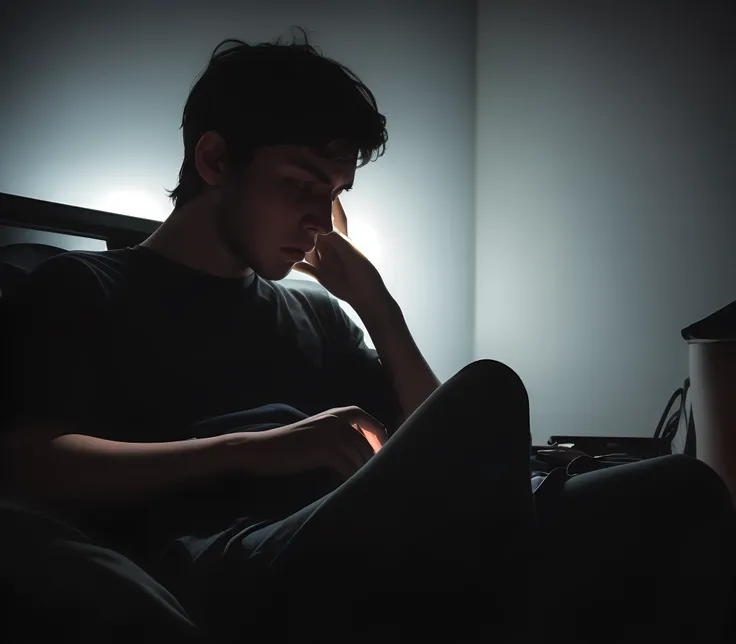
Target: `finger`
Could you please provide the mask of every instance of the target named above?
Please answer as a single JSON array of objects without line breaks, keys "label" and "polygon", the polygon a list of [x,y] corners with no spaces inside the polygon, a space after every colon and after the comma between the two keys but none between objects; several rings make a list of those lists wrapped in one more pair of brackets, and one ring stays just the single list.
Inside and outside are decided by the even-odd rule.
[{"label": "finger", "polygon": [[353,425],[351,425],[351,436],[349,444],[351,449],[351,453],[359,460],[361,466],[368,462],[372,458],[376,452],[370,442],[360,428]]},{"label": "finger", "polygon": [[306,261],[314,266],[319,267],[319,263],[321,259],[321,256],[319,252],[316,243],[315,248],[309,252],[305,256],[305,261]]},{"label": "finger", "polygon": [[313,265],[305,261],[294,264],[293,269],[301,273],[305,274],[314,278],[318,281],[320,281],[319,277],[320,273],[319,269]]},{"label": "finger", "polygon": [[383,438],[379,435],[372,431],[367,430],[357,424],[353,424],[352,426],[363,435],[370,445],[374,453],[377,453],[382,447],[385,442],[385,438]]},{"label": "finger", "polygon": [[374,435],[382,447],[387,438],[387,433],[383,424],[374,417],[358,407],[349,407],[345,409],[344,416],[351,424],[356,424],[361,428],[362,432],[368,432]]},{"label": "finger", "polygon": [[333,410],[329,415],[330,418],[334,418],[335,427],[339,432],[336,439],[338,444],[344,446],[346,453],[352,457],[359,467],[365,464],[375,453],[373,446],[362,431],[355,425],[345,418],[344,414],[345,410],[351,408],[342,408],[344,409]]},{"label": "finger", "polygon": [[335,229],[347,237],[348,234],[348,224],[346,214],[338,196],[333,202],[333,216]]},{"label": "finger", "polygon": [[328,234],[321,236],[318,247],[323,254],[331,252],[338,256],[354,255],[356,252],[361,255],[363,254],[346,235],[337,230]]},{"label": "finger", "polygon": [[318,261],[322,259],[324,256],[334,252],[334,243],[341,243],[343,239],[337,231],[332,231],[331,233],[320,235],[317,238],[314,254],[318,256]]},{"label": "finger", "polygon": [[[362,433],[354,428],[339,415],[340,410],[330,410],[322,416],[326,422],[325,428],[329,430],[329,437],[327,443],[330,447],[331,464],[345,472],[345,462],[350,461],[352,469],[348,475],[350,476],[367,462],[374,455],[374,451],[369,443]],[[335,463],[334,459],[336,452],[341,455]]]}]

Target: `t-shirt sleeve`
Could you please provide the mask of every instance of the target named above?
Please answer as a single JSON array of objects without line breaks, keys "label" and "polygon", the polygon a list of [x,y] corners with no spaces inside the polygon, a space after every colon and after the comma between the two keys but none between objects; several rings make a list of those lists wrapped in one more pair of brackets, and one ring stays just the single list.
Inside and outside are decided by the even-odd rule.
[{"label": "t-shirt sleeve", "polygon": [[377,418],[391,431],[396,430],[404,418],[393,383],[377,352],[366,345],[363,331],[350,318],[335,299],[331,297],[333,308],[334,328],[327,330],[330,341],[330,360],[335,390],[339,392],[344,405],[356,405]]},{"label": "t-shirt sleeve", "polygon": [[9,359],[4,366],[5,380],[11,391],[8,418],[10,424],[21,419],[43,420],[83,430],[90,413],[90,403],[96,399],[97,382],[94,364],[100,349],[101,317],[104,313],[104,291],[95,273],[79,259],[62,255],[47,261],[34,271],[10,307],[10,338]]}]

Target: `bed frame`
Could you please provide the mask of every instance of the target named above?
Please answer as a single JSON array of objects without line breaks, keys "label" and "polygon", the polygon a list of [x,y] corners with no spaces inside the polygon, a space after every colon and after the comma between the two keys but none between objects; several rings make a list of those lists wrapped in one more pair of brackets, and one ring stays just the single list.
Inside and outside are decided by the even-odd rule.
[{"label": "bed frame", "polygon": [[60,204],[0,192],[0,225],[103,240],[109,250],[137,245],[158,228],[161,222],[68,205]]}]

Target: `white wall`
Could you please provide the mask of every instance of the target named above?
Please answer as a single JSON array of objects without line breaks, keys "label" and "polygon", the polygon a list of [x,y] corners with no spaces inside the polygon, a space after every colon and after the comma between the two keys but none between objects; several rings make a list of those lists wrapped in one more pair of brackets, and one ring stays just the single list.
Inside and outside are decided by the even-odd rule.
[{"label": "white wall", "polygon": [[494,0],[480,2],[478,28],[478,73],[476,354],[503,360],[518,370],[531,395],[533,436],[538,443],[553,434],[651,435],[669,396],[687,374],[687,355],[679,330],[736,298],[736,164],[734,55],[726,2],[567,2]]},{"label": "white wall", "polygon": [[371,87],[389,121],[390,149],[380,161],[359,171],[356,188],[344,201],[359,243],[376,239],[380,250],[371,254],[403,308],[419,344],[443,380],[472,358],[473,238],[474,27],[475,5],[469,0],[333,1],[196,1],[57,2],[30,0],[4,16],[0,28],[0,88],[0,191],[163,220],[171,209],[163,191],[174,186],[182,155],[179,126],[183,104],[194,77],[202,70],[213,47],[226,36],[258,41],[271,39],[297,24],[307,28],[324,53],[348,65]]}]

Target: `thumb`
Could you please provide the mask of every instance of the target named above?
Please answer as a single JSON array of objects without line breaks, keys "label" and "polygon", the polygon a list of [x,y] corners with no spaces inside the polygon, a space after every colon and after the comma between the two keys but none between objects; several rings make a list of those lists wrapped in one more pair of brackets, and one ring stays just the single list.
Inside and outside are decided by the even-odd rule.
[{"label": "thumb", "polygon": [[320,281],[319,276],[319,270],[313,265],[305,261],[302,261],[295,264],[292,269],[312,277],[318,281]]},{"label": "thumb", "polygon": [[351,239],[335,228],[331,233],[320,237],[320,242],[322,242],[321,252],[333,252],[340,257],[345,257],[357,254],[362,256],[363,254],[355,245]]}]

